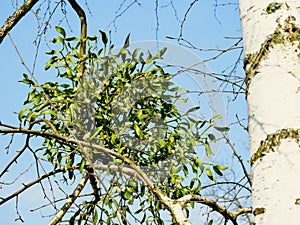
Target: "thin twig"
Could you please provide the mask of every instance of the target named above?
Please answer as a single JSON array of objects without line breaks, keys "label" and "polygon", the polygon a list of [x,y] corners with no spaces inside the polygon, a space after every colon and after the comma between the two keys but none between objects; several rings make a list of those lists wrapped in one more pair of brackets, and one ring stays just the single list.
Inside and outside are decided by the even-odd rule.
[{"label": "thin twig", "polygon": [[250,187],[252,183],[250,177],[244,164],[241,158],[238,154],[234,147],[229,139],[226,135],[222,133],[223,136],[229,145],[233,152],[235,157],[237,158],[243,170],[244,174],[246,177],[250,185]]},{"label": "thin twig", "polygon": [[19,150],[17,155],[11,160],[3,170],[0,175],[0,178],[6,173],[12,164],[17,162],[17,160],[24,152],[27,148],[28,147],[29,139],[30,135],[27,135],[27,136],[24,146]]},{"label": "thin twig", "polygon": [[48,101],[51,105],[53,104],[50,99],[50,97],[46,94],[44,90],[41,86],[36,78],[32,72],[26,64],[22,56],[17,47],[10,34],[11,33],[6,34],[8,35],[11,42],[18,56],[21,61],[21,63],[25,68],[30,75],[33,79],[36,84],[41,90],[46,100],[48,100]]},{"label": "thin twig", "polygon": [[196,2],[198,2],[198,0],[193,0],[195,1],[191,2],[189,7],[186,12],[185,11],[184,17],[181,24],[180,29],[180,33],[178,39],[179,41],[183,36],[183,31],[186,20],[189,13],[193,7]]}]

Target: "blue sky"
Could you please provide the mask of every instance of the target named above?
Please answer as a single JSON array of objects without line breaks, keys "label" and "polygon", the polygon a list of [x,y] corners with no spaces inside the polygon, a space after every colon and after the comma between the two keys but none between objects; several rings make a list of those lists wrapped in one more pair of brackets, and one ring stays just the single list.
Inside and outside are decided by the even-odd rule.
[{"label": "blue sky", "polygon": [[[159,1],[158,15],[155,11],[155,1],[140,1],[141,5],[135,4],[119,17],[118,16],[131,1],[126,2],[119,11],[120,0],[110,1],[89,1],[88,5],[92,14],[87,13],[88,17],[88,35],[98,35],[98,30],[111,31],[112,42],[117,46],[121,45],[129,32],[131,36],[131,42],[151,40],[158,40],[176,44],[176,40],[170,40],[165,36],[178,37],[181,23],[176,19],[176,14],[170,4],[170,0]],[[200,48],[228,48],[235,40],[223,37],[241,37],[241,31],[237,1],[233,1],[230,5],[214,7],[215,0],[198,1],[187,16],[183,31],[183,37]],[[18,124],[16,112],[20,110],[29,90],[24,84],[18,82],[22,77],[23,72],[27,73],[8,37],[6,37],[0,46],[0,61],[2,82],[0,82],[0,121],[16,125]],[[45,43],[56,35],[54,27],[59,25],[65,28],[69,36],[77,36],[79,32],[79,25],[78,20],[71,8],[66,6],[68,23],[64,20],[60,22],[64,17],[58,9],[54,15],[45,37],[46,41],[42,39],[36,63],[34,76],[41,82],[53,78],[53,71],[44,72],[44,66],[49,57],[44,54],[48,49]],[[32,70],[37,47],[33,43],[37,36],[37,28],[38,24],[33,13],[28,13],[11,32],[11,36],[27,66]],[[224,95],[224,102],[226,103],[227,115],[223,115],[229,123],[233,122],[237,112],[244,119],[247,114],[245,99],[241,96],[233,103],[227,104],[229,96]],[[218,60],[206,62],[209,70],[216,73],[220,73],[235,62],[241,50],[234,50]],[[34,203],[36,188],[28,195],[24,194],[19,200],[21,205],[21,212],[26,224],[35,224],[39,222],[40,213],[28,214],[29,205],[22,206],[22,200],[26,202],[33,202],[33,205],[38,206],[39,202]],[[237,126],[233,126],[233,131],[229,135],[233,138],[235,145],[242,155],[246,158],[248,154],[248,145],[247,134]],[[19,224],[13,222],[16,217],[14,200],[4,206],[0,206],[0,216],[2,224]],[[10,139],[1,137],[0,165],[8,158],[13,156],[14,151],[22,144],[22,138],[15,138],[16,143],[11,148],[10,152],[6,155],[4,148]],[[13,11],[12,1],[0,1],[0,27]],[[180,1],[174,1],[178,18],[182,20],[185,13],[189,6],[189,1]],[[190,50],[201,59],[206,59],[215,54],[215,52],[210,52]],[[236,74],[243,77],[243,72],[240,66]],[[10,194],[12,190],[5,189],[5,193]],[[0,188],[0,196],[6,195]],[[83,1],[79,1],[81,5],[86,8]],[[29,177],[25,177],[24,182],[28,181]],[[157,31],[157,15],[159,27]],[[230,151],[224,147],[223,151]],[[23,156],[24,160],[30,156]],[[225,161],[231,163],[230,158]],[[47,223],[47,218],[42,222]]]}]

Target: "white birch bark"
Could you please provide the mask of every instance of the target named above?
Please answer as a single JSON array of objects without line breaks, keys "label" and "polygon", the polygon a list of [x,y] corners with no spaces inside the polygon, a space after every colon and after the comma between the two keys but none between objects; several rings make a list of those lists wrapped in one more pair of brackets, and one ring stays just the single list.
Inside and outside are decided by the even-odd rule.
[{"label": "white birch bark", "polygon": [[245,61],[249,123],[250,146],[252,169],[253,207],[256,225],[284,224],[295,225],[300,224],[300,149],[299,145],[300,127],[300,0],[283,1],[265,0],[240,0],[239,3],[243,33],[245,56]]}]

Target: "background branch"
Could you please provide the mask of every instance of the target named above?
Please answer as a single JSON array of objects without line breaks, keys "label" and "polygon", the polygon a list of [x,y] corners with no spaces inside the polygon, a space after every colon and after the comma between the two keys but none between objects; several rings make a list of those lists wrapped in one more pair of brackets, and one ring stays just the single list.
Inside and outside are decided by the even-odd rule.
[{"label": "background branch", "polygon": [[27,0],[20,8],[13,13],[13,15],[8,18],[4,24],[0,29],[0,45],[5,37],[14,26],[19,22],[21,18],[27,14],[38,1],[39,0]]},{"label": "background branch", "polygon": [[77,14],[80,20],[81,25],[80,44],[80,57],[82,60],[82,64],[79,70],[78,79],[79,81],[82,76],[84,71],[84,62],[83,58],[85,57],[86,50],[86,46],[87,28],[87,24],[86,15],[84,11],[80,6],[75,0],[68,0],[68,1]]}]

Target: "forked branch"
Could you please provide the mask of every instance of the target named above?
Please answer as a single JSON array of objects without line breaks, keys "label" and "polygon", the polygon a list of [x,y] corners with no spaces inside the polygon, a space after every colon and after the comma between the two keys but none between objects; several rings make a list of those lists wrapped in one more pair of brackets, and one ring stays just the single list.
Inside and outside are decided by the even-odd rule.
[{"label": "forked branch", "polygon": [[187,195],[177,200],[181,205],[184,205],[190,202],[195,202],[200,203],[209,207],[216,212],[220,213],[224,218],[226,221],[230,220],[234,225],[238,225],[237,220],[236,222],[237,217],[243,214],[251,213],[253,209],[249,208],[243,208],[239,209],[234,212],[230,212],[225,206],[220,205],[215,201],[204,197],[199,195]]}]

